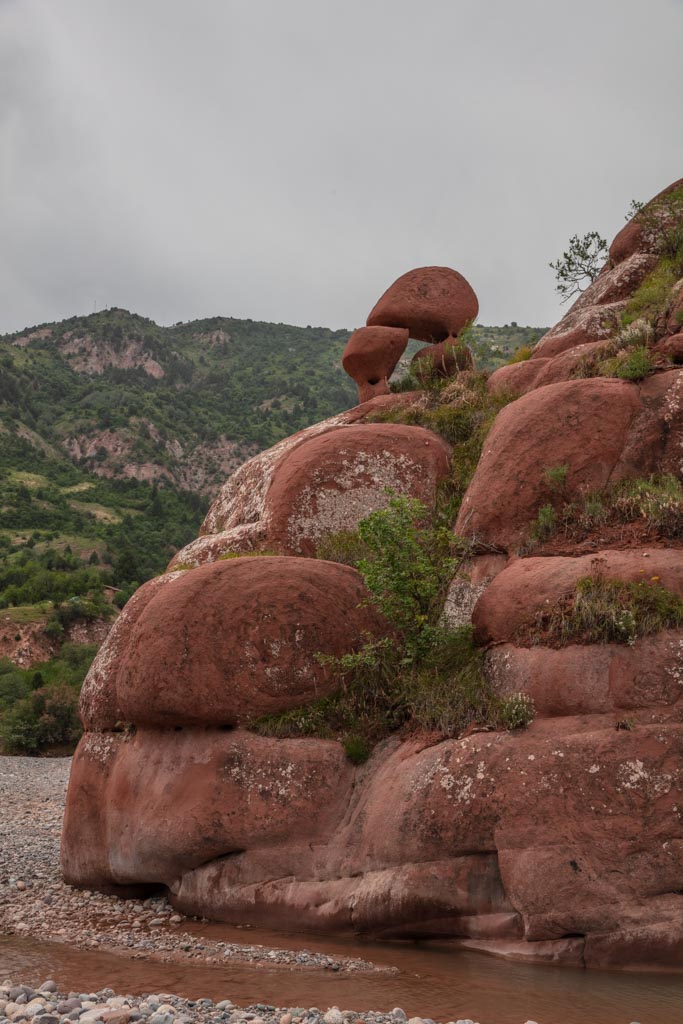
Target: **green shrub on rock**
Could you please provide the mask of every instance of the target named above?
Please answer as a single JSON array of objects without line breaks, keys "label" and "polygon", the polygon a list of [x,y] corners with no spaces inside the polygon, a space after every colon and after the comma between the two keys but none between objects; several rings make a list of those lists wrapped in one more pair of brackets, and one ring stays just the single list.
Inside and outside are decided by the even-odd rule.
[{"label": "green shrub on rock", "polygon": [[339,686],[337,693],[307,706],[257,720],[252,726],[262,734],[281,736],[314,736],[342,739],[349,759],[358,764],[367,758],[374,743],[398,729],[419,729],[453,737],[472,724],[487,729],[504,724],[505,708],[484,673],[484,652],[475,645],[471,626],[449,629],[441,621],[445,592],[455,572],[463,545],[448,526],[431,525],[426,507],[415,499],[393,496],[385,508],[372,513],[358,525],[358,540],[366,554],[355,563],[363,576],[373,604],[382,612],[392,631],[388,638],[368,639],[359,650],[339,657],[319,655],[319,661],[337,675]]}]

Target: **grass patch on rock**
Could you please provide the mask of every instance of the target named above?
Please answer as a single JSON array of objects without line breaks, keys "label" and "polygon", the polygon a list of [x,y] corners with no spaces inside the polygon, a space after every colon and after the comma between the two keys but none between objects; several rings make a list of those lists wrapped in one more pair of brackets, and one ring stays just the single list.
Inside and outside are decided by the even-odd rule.
[{"label": "grass patch on rock", "polygon": [[604,490],[591,493],[579,501],[562,503],[557,507],[551,504],[543,506],[531,528],[532,546],[543,543],[554,537],[563,537],[578,543],[600,529],[637,526],[640,539],[663,539],[671,541],[683,541],[683,485],[673,474],[663,474],[644,479],[635,479],[622,481]]},{"label": "grass patch on rock", "polygon": [[640,318],[620,329],[615,336],[594,350],[580,361],[572,372],[572,378],[586,378],[602,376],[637,381],[641,380],[653,373],[656,366],[651,350],[655,335],[653,328],[645,319]]},{"label": "grass patch on rock", "polygon": [[413,405],[408,407],[380,410],[368,416],[367,422],[386,422],[422,426],[436,433],[452,446],[451,470],[449,478],[441,484],[439,497],[442,515],[454,522],[463,496],[477,467],[485,439],[497,415],[505,406],[518,397],[510,393],[491,393],[487,386],[487,374],[465,371],[452,380],[435,377],[433,390],[428,391]]},{"label": "grass patch on rock", "polygon": [[525,643],[539,643],[550,646],[562,646],[570,644],[594,644],[619,643],[632,645],[641,636],[683,626],[683,602],[678,596],[661,585],[657,577],[635,582],[606,578],[602,573],[577,580],[575,591],[549,609],[540,612],[534,623],[518,639]]}]

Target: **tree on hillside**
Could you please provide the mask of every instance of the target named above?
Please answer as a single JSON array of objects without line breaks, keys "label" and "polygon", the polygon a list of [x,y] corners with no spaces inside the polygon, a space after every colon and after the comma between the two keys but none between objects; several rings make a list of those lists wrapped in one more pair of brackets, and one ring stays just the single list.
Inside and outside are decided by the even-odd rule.
[{"label": "tree on hillside", "polygon": [[556,290],[562,297],[562,302],[568,301],[573,296],[580,293],[595,280],[608,253],[607,241],[594,230],[581,237],[575,235],[570,239],[568,248],[556,262],[550,262],[549,266],[556,272]]}]

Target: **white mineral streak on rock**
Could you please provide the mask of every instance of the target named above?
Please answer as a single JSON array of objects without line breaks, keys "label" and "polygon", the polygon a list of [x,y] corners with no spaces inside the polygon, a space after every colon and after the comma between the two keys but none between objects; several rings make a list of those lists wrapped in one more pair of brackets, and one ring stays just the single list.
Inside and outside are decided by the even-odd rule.
[{"label": "white mineral streak on rock", "polygon": [[276,468],[283,457],[304,441],[318,435],[349,424],[353,418],[350,412],[345,412],[314,425],[282,441],[251,459],[236,470],[220,490],[209,510],[201,529],[203,535],[225,532],[235,527],[261,521],[266,528],[266,496]]}]

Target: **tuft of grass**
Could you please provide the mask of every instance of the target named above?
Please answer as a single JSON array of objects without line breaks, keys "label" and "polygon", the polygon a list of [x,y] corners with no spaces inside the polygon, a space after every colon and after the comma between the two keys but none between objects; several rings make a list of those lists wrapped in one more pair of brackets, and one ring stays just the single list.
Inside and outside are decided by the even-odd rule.
[{"label": "tuft of grass", "polygon": [[539,509],[536,520],[532,526],[531,535],[533,541],[542,542],[550,537],[555,531],[557,519],[556,513],[554,508],[551,504],[546,504]]},{"label": "tuft of grass", "polygon": [[344,744],[345,753],[348,758],[353,764],[358,765],[367,761],[371,753],[371,748],[366,738],[362,736],[352,734],[346,737]]},{"label": "tuft of grass", "polygon": [[517,692],[510,695],[501,702],[499,717],[502,725],[509,731],[520,729],[529,725],[535,716],[535,706],[532,698],[527,693]]},{"label": "tuft of grass", "polygon": [[655,371],[654,361],[649,350],[644,347],[637,347],[620,353],[612,359],[601,364],[601,375],[632,381],[642,380]]},{"label": "tuft of grass", "polygon": [[600,573],[577,580],[574,593],[551,609],[541,612],[532,627],[525,634],[525,639],[563,645],[573,643],[591,644],[612,643],[624,643],[632,645],[638,637],[683,626],[683,602],[678,596],[661,585],[657,576],[635,582],[607,578]]},{"label": "tuft of grass", "polygon": [[569,467],[567,463],[551,467],[547,467],[544,471],[545,480],[550,489],[554,492],[559,493],[563,492],[566,486],[568,471]]}]

